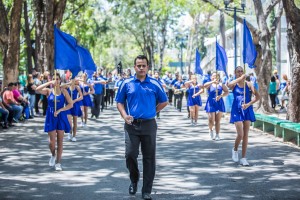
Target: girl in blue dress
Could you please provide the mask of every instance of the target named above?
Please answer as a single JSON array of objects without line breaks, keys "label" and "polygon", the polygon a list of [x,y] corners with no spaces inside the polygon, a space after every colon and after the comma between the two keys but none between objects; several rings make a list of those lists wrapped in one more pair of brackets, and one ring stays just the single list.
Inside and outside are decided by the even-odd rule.
[{"label": "girl in blue dress", "polygon": [[[246,81],[245,88],[245,102],[244,99],[244,82],[246,78],[242,67],[238,66],[235,70],[236,79],[228,83],[228,87],[232,90],[234,97],[231,112],[230,123],[234,123],[236,128],[237,134],[235,141],[234,147],[232,150],[232,158],[234,162],[239,162],[238,153],[238,148],[241,141],[243,139],[242,146],[242,157],[240,160],[240,164],[244,166],[250,166],[246,158],[246,154],[248,142],[248,136],[250,125],[250,123],[256,121],[252,105],[260,99],[260,96],[256,90],[251,82]],[[255,98],[251,99],[251,97],[253,94]]]},{"label": "girl in blue dress", "polygon": [[187,89],[188,96],[187,101],[187,106],[189,107],[191,122],[192,125],[196,126],[197,124],[198,115],[199,109],[202,105],[201,97],[200,94],[204,92],[200,84],[197,83],[197,78],[195,75],[191,75],[191,80],[186,82],[185,81],[185,86]]},{"label": "girl in blue dress", "polygon": [[73,83],[73,79],[72,81],[68,83],[68,92],[69,94],[72,98],[73,104],[73,108],[70,109],[68,113],[68,119],[70,123],[71,127],[71,131],[72,132],[68,133],[68,140],[75,142],[77,141],[76,137],[77,133],[77,118],[81,116],[82,114],[81,107],[80,109],[82,98],[83,100],[83,95],[79,86],[78,87],[79,81],[78,79],[75,79],[75,84]]},{"label": "girl in blue dress", "polygon": [[[211,139],[215,139],[216,141],[220,140],[220,135],[219,137],[220,129],[220,122],[222,117],[222,113],[225,112],[225,107],[223,99],[223,97],[228,95],[228,90],[225,84],[219,82],[220,78],[219,76],[216,72],[211,75],[211,81],[204,83],[204,87],[208,89],[208,96],[205,108],[205,110],[208,115],[209,134],[211,138]],[[213,127],[215,127],[215,130],[216,134],[214,138]]]},{"label": "girl in blue dress", "polygon": [[[70,125],[68,120],[66,111],[72,108],[73,104],[72,100],[67,91],[60,86],[61,80],[59,74],[56,74],[56,81],[53,77],[53,80],[45,83],[37,87],[36,90],[39,93],[46,96],[48,100],[48,108],[47,106],[45,125],[44,131],[48,133],[49,139],[49,148],[51,152],[51,157],[49,161],[49,166],[54,166],[56,171],[61,171],[62,169],[61,164],[61,160],[63,148],[63,142],[64,132],[70,132]],[[57,153],[55,150],[56,140],[57,142]],[[53,85],[53,88],[46,88],[51,85]],[[55,109],[55,100],[56,102],[56,112]],[[67,101],[67,107],[65,105]]]},{"label": "girl in blue dress", "polygon": [[92,85],[88,83],[87,82],[87,74],[85,73],[83,74],[82,75],[82,79],[83,83],[81,85],[81,89],[83,94],[83,98],[82,102],[83,106],[83,115],[84,121],[83,126],[86,126],[87,122],[88,112],[88,107],[92,107],[92,101],[90,95],[90,94],[94,94],[94,89]]}]

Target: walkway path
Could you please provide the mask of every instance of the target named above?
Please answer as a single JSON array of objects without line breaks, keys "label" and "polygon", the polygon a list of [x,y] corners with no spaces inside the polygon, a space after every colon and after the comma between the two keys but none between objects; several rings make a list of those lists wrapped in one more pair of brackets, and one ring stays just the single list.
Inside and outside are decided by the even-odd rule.
[{"label": "walkway path", "polygon": [[[218,199],[300,199],[300,152],[299,148],[281,142],[271,135],[251,129],[249,141],[248,157],[251,167],[243,167],[231,161],[231,150],[235,137],[234,125],[228,124],[229,119],[225,117],[222,121],[221,141],[211,141],[208,135],[206,114],[201,110],[198,126],[194,127],[190,126],[190,121],[186,117],[186,112],[179,113],[172,106],[168,106],[161,114],[161,118],[158,122],[159,128],[157,141],[157,171],[153,191],[153,198],[161,200]],[[76,142],[65,141],[62,166],[63,172],[56,172],[48,166],[49,152],[47,144],[47,136],[43,131],[43,118],[37,118],[32,121],[22,124],[5,132],[0,128],[0,199],[79,199],[100,200],[141,199],[140,191],[142,183],[140,181],[137,196],[128,195],[129,178],[125,164],[124,153],[123,123],[115,107],[111,107],[101,114],[101,118],[89,120],[88,128],[80,128]]]}]

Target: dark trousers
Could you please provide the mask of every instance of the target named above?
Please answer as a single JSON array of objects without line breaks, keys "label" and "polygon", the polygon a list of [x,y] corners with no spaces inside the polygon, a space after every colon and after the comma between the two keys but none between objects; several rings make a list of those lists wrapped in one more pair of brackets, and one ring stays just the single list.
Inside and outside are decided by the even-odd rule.
[{"label": "dark trousers", "polygon": [[48,101],[47,96],[43,95],[42,103],[43,115],[44,117],[46,114],[46,113],[48,105]]},{"label": "dark trousers", "polygon": [[170,105],[172,102],[173,95],[174,93],[172,89],[171,89],[169,89],[168,92],[168,98]]},{"label": "dark trousers", "polygon": [[106,94],[104,97],[104,94],[102,94],[101,103],[100,102],[101,108],[101,110],[102,112],[105,106],[105,100]]},{"label": "dark trousers", "polygon": [[176,108],[177,109],[181,112],[182,106],[183,93],[179,93],[181,94],[175,94],[174,97],[174,105]]},{"label": "dark trousers", "polygon": [[151,193],[154,179],[155,175],[156,165],[156,138],[157,126],[156,121],[153,119],[148,121],[142,122],[133,122],[132,125],[125,124],[124,128],[125,130],[125,149],[126,165],[129,171],[130,175],[130,180],[134,183],[138,182],[139,178],[139,174],[138,163],[137,159],[139,154],[139,147],[141,143],[141,149],[143,157],[143,182],[142,193]]},{"label": "dark trousers", "polygon": [[39,109],[38,104],[41,97],[41,94],[36,94],[35,108],[35,113],[39,113]]},{"label": "dark trousers", "polygon": [[[107,94],[106,92],[107,96],[107,99],[109,104],[112,105],[113,105],[114,97],[114,90],[112,89],[107,89]],[[107,103],[106,106],[107,108]]]},{"label": "dark trousers", "polygon": [[100,108],[102,100],[103,94],[93,94],[93,106],[91,112],[92,112],[92,116],[93,114],[96,118],[99,117],[100,113]]},{"label": "dark trousers", "polygon": [[273,108],[277,107],[276,106],[276,99],[275,101],[277,94],[269,94],[270,96],[272,109]]}]

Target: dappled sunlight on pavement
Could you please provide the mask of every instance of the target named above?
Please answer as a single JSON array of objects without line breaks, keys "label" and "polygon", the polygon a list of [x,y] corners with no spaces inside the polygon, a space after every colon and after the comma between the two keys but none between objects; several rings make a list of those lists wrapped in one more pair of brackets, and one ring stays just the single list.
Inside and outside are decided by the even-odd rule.
[{"label": "dappled sunlight on pavement", "polygon": [[[180,200],[197,199],[297,199],[300,192],[300,152],[299,148],[285,144],[277,140],[272,136],[250,128],[247,157],[250,163],[251,167],[243,167],[231,161],[231,151],[235,137],[235,129],[233,125],[228,123],[228,117],[222,118],[221,135],[222,141],[213,141],[209,138],[206,114],[201,110],[197,126],[191,126],[185,110],[180,113],[171,105],[161,112],[161,117],[158,121],[156,175],[153,187],[153,199],[176,199]],[[103,200],[134,199],[141,199],[142,178],[139,183],[137,195],[133,196],[128,195],[129,178],[125,163],[124,138],[123,121],[115,107],[110,107],[101,114],[99,119],[89,119],[86,128],[78,127],[77,142],[70,142],[65,135],[62,163],[63,171],[55,172],[48,164],[50,155],[47,134],[43,132],[43,118],[37,118],[0,133],[0,197],[6,199],[99,199]],[[140,154],[139,159],[139,167],[142,172],[142,162]]]}]

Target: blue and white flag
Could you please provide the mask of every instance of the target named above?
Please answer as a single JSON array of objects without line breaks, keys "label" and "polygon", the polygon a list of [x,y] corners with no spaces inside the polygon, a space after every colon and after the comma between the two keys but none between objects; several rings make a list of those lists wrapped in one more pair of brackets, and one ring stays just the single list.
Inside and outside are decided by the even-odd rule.
[{"label": "blue and white flag", "polygon": [[248,27],[245,18],[243,22],[244,26],[243,41],[243,61],[245,65],[247,63],[250,68],[255,68],[254,64],[257,56],[256,48],[253,42],[250,31]]},{"label": "blue and white flag", "polygon": [[203,75],[203,72],[200,65],[201,61],[201,56],[198,50],[199,49],[196,49],[196,53],[195,66],[195,74],[198,74]]},{"label": "blue and white flag", "polygon": [[226,53],[223,47],[221,47],[218,43],[217,41],[216,43],[216,71],[223,71],[225,74],[227,78],[228,76],[226,70],[226,68],[228,61]]}]

